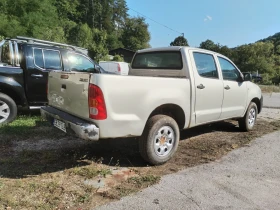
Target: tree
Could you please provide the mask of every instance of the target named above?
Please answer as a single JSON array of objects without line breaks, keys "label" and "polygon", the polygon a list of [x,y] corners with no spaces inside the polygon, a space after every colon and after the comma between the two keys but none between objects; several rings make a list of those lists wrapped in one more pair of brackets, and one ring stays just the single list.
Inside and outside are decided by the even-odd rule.
[{"label": "tree", "polygon": [[220,48],[218,44],[216,44],[211,40],[207,39],[206,41],[202,42],[201,42],[199,47],[203,49],[204,49],[216,52],[219,51],[219,47]]},{"label": "tree", "polygon": [[178,36],[178,37],[174,39],[174,41],[170,43],[170,46],[189,46],[187,39],[182,36]]},{"label": "tree", "polygon": [[124,25],[123,32],[121,36],[121,40],[125,48],[136,51],[137,50],[149,47],[150,35],[148,29],[148,25],[149,24],[145,23],[145,19],[141,17],[136,17],[138,18],[127,18]]}]

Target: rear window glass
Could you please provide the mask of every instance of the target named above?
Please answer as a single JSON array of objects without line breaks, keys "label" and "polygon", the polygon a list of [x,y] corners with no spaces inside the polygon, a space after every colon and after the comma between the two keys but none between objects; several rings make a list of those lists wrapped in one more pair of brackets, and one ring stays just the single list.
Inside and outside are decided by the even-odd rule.
[{"label": "rear window glass", "polygon": [[136,54],[132,64],[132,68],[137,69],[168,69],[168,70],[172,69],[176,70],[180,70],[183,68],[182,59],[181,53],[177,51],[169,51],[165,52],[156,52],[142,53]]}]

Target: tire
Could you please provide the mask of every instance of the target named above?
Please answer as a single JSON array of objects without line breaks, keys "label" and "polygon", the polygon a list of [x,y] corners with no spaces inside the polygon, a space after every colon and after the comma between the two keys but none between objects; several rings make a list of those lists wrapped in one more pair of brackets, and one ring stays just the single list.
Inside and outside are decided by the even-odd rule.
[{"label": "tire", "polygon": [[143,133],[139,141],[139,147],[140,153],[144,160],[153,165],[160,165],[165,163],[172,158],[178,147],[180,136],[180,131],[178,125],[174,119],[168,116],[164,115],[155,115],[149,119],[146,125]]},{"label": "tire", "polygon": [[238,121],[239,123],[239,128],[244,131],[251,131],[253,128],[256,122],[257,118],[258,110],[257,105],[253,102],[252,101],[249,105],[247,110],[245,116]]},{"label": "tire", "polygon": [[13,99],[6,95],[7,94],[0,93],[0,125],[2,125],[7,124],[11,122],[16,118],[17,114],[17,106]]}]

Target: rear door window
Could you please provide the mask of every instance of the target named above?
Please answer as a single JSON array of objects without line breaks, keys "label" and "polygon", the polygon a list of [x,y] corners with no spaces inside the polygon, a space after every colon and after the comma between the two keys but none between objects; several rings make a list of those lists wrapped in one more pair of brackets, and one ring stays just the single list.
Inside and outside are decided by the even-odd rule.
[{"label": "rear door window", "polygon": [[215,61],[213,55],[204,53],[196,52],[193,53],[193,54],[197,70],[198,74],[202,77],[217,79],[219,78],[218,73],[218,72]]},{"label": "rear door window", "polygon": [[59,51],[49,50],[43,50],[44,54],[45,65],[45,69],[60,70],[62,70],[61,62],[60,53]]},{"label": "rear door window", "polygon": [[177,51],[164,51],[162,52],[154,52],[140,53],[136,54],[134,60],[133,58],[132,68],[135,69],[160,69],[165,70],[163,69],[170,70],[181,70],[183,67],[182,57],[181,52]]},{"label": "rear door window", "polygon": [[45,70],[62,70],[62,68],[60,52],[56,50],[43,49],[39,48],[35,48],[33,49],[34,55],[34,62],[35,66]]},{"label": "rear door window", "polygon": [[34,59],[35,65],[41,68],[44,68],[44,62],[43,53],[42,49],[34,49]]}]

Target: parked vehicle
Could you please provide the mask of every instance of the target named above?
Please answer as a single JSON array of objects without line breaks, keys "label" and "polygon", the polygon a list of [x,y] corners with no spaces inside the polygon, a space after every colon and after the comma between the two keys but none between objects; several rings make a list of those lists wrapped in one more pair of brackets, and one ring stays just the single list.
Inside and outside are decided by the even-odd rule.
[{"label": "parked vehicle", "polygon": [[91,74],[74,72],[68,73],[60,71],[54,71],[50,73],[49,78],[48,92],[49,106],[41,108],[42,116],[49,120],[54,126],[67,133],[74,133],[80,138],[94,141],[107,138],[115,138],[135,136],[140,138],[139,143],[141,155],[145,160],[154,165],[163,164],[171,158],[177,149],[180,138],[180,130],[227,119],[235,119],[239,121],[239,127],[243,130],[248,131],[253,129],[258,115],[261,111],[263,98],[260,88],[251,81],[251,74],[243,75],[233,62],[223,55],[202,49],[183,47],[167,47],[141,50],[136,53],[133,59],[131,68],[127,77],[121,77],[114,75]]},{"label": "parked vehicle", "polygon": [[[91,71],[96,68],[96,72],[102,72],[101,67],[94,68],[98,66],[86,55],[88,50],[79,47],[58,43],[24,37],[18,37],[14,39],[6,39],[0,42],[0,125],[6,123],[12,122],[16,118],[18,108],[38,109],[47,104],[47,87],[48,73],[53,70],[60,70],[68,72],[75,71]],[[74,62],[79,62],[80,66],[76,68],[77,63]]]},{"label": "parked vehicle", "polygon": [[100,61],[99,64],[102,68],[111,73],[112,73],[120,75],[128,75],[129,69],[129,64],[125,62],[106,61]]},{"label": "parked vehicle", "polygon": [[263,81],[263,79],[261,75],[257,74],[252,74],[252,78],[254,82],[259,83]]}]

